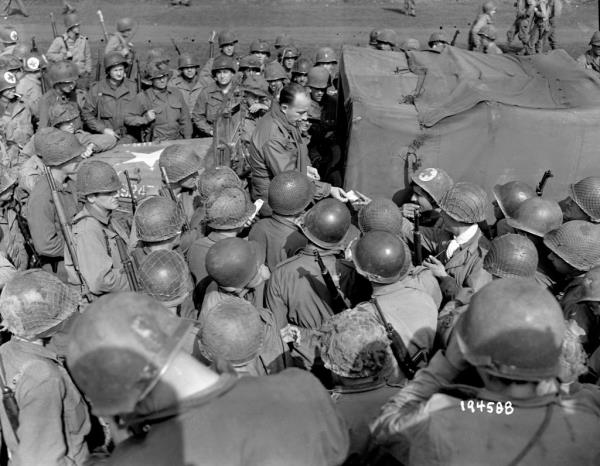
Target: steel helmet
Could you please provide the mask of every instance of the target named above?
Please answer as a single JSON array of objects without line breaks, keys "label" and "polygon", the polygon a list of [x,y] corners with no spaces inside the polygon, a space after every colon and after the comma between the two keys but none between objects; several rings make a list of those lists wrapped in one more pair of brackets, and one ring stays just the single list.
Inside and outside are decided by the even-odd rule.
[{"label": "steel helmet", "polygon": [[82,163],[78,168],[76,182],[76,190],[79,195],[83,196],[100,193],[111,193],[121,189],[121,183],[115,170],[112,166],[105,162],[97,160],[89,160]]},{"label": "steel helmet", "polygon": [[239,62],[239,70],[241,71],[251,69],[261,70],[262,65],[258,57],[251,55],[247,55],[249,56],[242,57]]},{"label": "steel helmet", "polygon": [[417,39],[413,38],[408,38],[401,43],[400,46],[401,49],[406,51],[413,50],[420,50],[421,46],[420,42]]},{"label": "steel helmet", "polygon": [[308,87],[319,89],[326,89],[330,84],[331,78],[330,74],[328,70],[322,67],[313,67],[308,74]]},{"label": "steel helmet", "polygon": [[282,49],[282,59],[293,58],[298,58],[300,54],[298,50],[295,46],[294,46],[289,45]]},{"label": "steel helmet", "polygon": [[298,214],[304,211],[313,199],[314,193],[314,185],[306,175],[294,170],[281,172],[272,179],[268,189],[268,202],[273,212],[280,215],[289,216]]},{"label": "steel helmet", "polygon": [[53,86],[59,83],[76,83],[79,77],[78,70],[75,64],[71,61],[65,61],[54,62],[50,67],[48,71],[49,79]]},{"label": "steel helmet", "polygon": [[522,235],[516,234],[506,234],[493,240],[485,257],[483,266],[486,271],[495,276],[502,278],[534,278],[538,267],[538,253],[536,247],[530,239]]},{"label": "steel helmet", "polygon": [[359,306],[355,309],[349,309],[333,316],[324,323],[320,330],[321,336],[321,353],[325,367],[340,376],[353,379],[377,376],[391,363],[389,341],[385,329],[375,315]]},{"label": "steel helmet", "polygon": [[443,43],[447,45],[450,45],[450,43],[447,36],[446,35],[443,31],[436,31],[431,34],[429,38],[428,43],[429,47],[432,47],[433,44],[438,42]]},{"label": "steel helmet", "polygon": [[484,25],[477,34],[488,39],[492,41],[495,41],[497,37],[496,28],[491,25]]},{"label": "steel helmet", "polygon": [[508,225],[515,229],[527,232],[536,236],[542,237],[548,232],[557,228],[562,224],[563,218],[563,213],[556,201],[544,199],[537,196],[522,202],[512,217],[507,218]]},{"label": "steel helmet", "polygon": [[69,332],[67,358],[69,371],[77,385],[91,402],[95,415],[108,416],[133,413],[137,404],[150,393],[184,342],[193,322],[176,317],[160,303],[145,294],[129,292],[107,294],[94,301],[77,319]]},{"label": "steel helmet", "polygon": [[158,242],[170,239],[180,234],[184,222],[184,218],[180,210],[175,202],[168,198],[160,196],[151,196],[142,200],[139,204],[134,216],[134,223],[139,240],[146,242]]},{"label": "steel helmet", "polygon": [[366,233],[374,230],[385,231],[398,236],[402,235],[405,221],[399,208],[392,200],[384,198],[375,198],[368,204],[361,208],[358,214],[358,226],[362,233]]},{"label": "steel helmet", "polygon": [[293,44],[293,40],[290,36],[286,34],[282,34],[282,35],[277,36],[275,41],[274,46],[277,49],[292,45]]},{"label": "steel helmet", "polygon": [[245,79],[241,88],[243,92],[249,93],[261,97],[269,97],[268,84],[266,80],[261,76],[251,75]]},{"label": "steel helmet", "polygon": [[74,314],[78,310],[81,297],[75,288],[66,285],[53,274],[39,269],[32,269],[24,271],[16,272],[6,283],[0,296],[0,311],[3,326],[12,334],[22,338],[34,340],[43,336],[47,337],[56,332],[58,326]]},{"label": "steel helmet", "polygon": [[229,187],[223,189],[211,199],[207,206],[206,215],[208,226],[216,230],[227,230],[239,228],[249,221],[255,211],[255,206],[250,200],[246,191],[239,187]]},{"label": "steel helmet", "polygon": [[11,54],[21,60],[28,56],[30,53],[30,49],[26,44],[22,43],[18,44],[16,44]]},{"label": "steel helmet", "polygon": [[19,35],[17,31],[11,26],[4,26],[0,31],[0,40],[3,44],[8,45],[16,44],[19,39]]},{"label": "steel helmet", "polygon": [[170,60],[168,56],[163,48],[152,48],[147,51],[146,62],[148,63],[155,62],[164,63],[168,63]]},{"label": "steel helmet", "polygon": [[442,197],[450,188],[454,183],[451,177],[447,173],[447,172],[440,168],[424,168],[413,174],[411,178],[412,182],[426,192],[438,205]]},{"label": "steel helmet", "polygon": [[80,25],[79,19],[77,15],[73,13],[71,13],[64,16],[64,24],[67,31],[72,28]]},{"label": "steel helmet", "polygon": [[489,13],[497,8],[497,7],[496,3],[490,0],[487,1],[482,4],[482,9],[483,13]]},{"label": "steel helmet", "polygon": [[377,44],[377,38],[380,31],[379,29],[375,29],[371,31],[369,35],[369,45],[373,46]]},{"label": "steel helmet", "polygon": [[344,203],[332,198],[327,198],[320,201],[311,208],[298,222],[300,227],[307,238],[316,245],[326,249],[333,249],[338,248],[348,232],[351,224],[351,216],[350,212]]},{"label": "steel helmet", "polygon": [[123,56],[120,52],[110,52],[104,56],[104,67],[106,72],[108,73],[112,67],[119,65],[123,65],[124,66],[128,64],[127,60]]},{"label": "steel helmet", "polygon": [[589,216],[592,221],[596,222],[600,222],[600,177],[596,176],[591,176],[583,179],[574,184],[570,185],[570,195],[583,212]]},{"label": "steel helmet", "polygon": [[559,360],[563,338],[566,329],[561,308],[552,294],[533,280],[513,279],[499,279],[489,283],[473,295],[467,310],[462,316],[455,327],[458,342],[466,360],[474,366],[495,376],[512,380],[537,381],[557,377],[559,369]]},{"label": "steel helmet", "polygon": [[177,306],[183,302],[193,290],[192,280],[188,266],[182,255],[178,251],[161,249],[151,252],[141,260],[139,267],[139,280],[142,290],[150,296],[160,302],[167,307],[172,307]]},{"label": "steel helmet", "polygon": [[443,212],[453,219],[461,223],[474,224],[485,220],[489,202],[486,193],[480,186],[467,182],[458,182],[448,189],[441,199],[439,205]]},{"label": "steel helmet", "polygon": [[267,82],[273,81],[287,79],[287,74],[285,70],[281,64],[277,60],[266,64],[264,73],[265,79]]},{"label": "steel helmet", "polygon": [[218,33],[218,44],[220,48],[225,47],[223,46],[234,44],[238,42],[237,36],[236,35],[233,31],[229,30],[225,30]]},{"label": "steel helmet", "polygon": [[534,188],[523,182],[517,180],[513,181],[510,181],[502,185],[498,184],[493,187],[493,194],[498,205],[504,215],[508,218],[513,216],[520,205],[526,200],[536,197],[536,193]]},{"label": "steel helmet", "polygon": [[13,55],[8,54],[6,55],[0,56],[0,68],[9,71],[13,71],[13,72],[22,70],[23,66],[23,62],[17,57]]},{"label": "steel helmet", "polygon": [[0,93],[8,89],[15,89],[17,84],[17,80],[15,75],[9,71],[0,72]]},{"label": "steel helmet", "polygon": [[309,71],[312,67],[312,63],[308,58],[302,57],[295,61],[293,68],[292,69],[292,75],[297,74],[308,74]]},{"label": "steel helmet", "polygon": [[596,46],[600,46],[600,31],[595,31],[590,40],[589,45]]},{"label": "steel helmet", "polygon": [[383,43],[388,44],[392,46],[396,46],[398,42],[398,37],[395,31],[390,29],[382,29],[377,36],[376,43]]},{"label": "steel helmet", "polygon": [[124,17],[119,19],[116,24],[116,28],[118,32],[124,32],[132,30],[136,27],[136,21],[133,19],[128,17]]},{"label": "steel helmet", "polygon": [[217,193],[224,188],[231,187],[241,187],[242,183],[238,176],[230,167],[223,166],[219,166],[206,170],[201,175],[198,184],[198,189],[200,201],[204,203],[208,201],[211,196]]},{"label": "steel helmet", "polygon": [[265,326],[256,308],[248,302],[240,298],[228,296],[214,307],[201,311],[199,319],[198,346],[201,353],[208,361],[225,360],[234,366],[242,366],[256,358],[262,349],[265,336]]},{"label": "steel helmet", "polygon": [[31,53],[25,57],[23,61],[23,67],[24,71],[29,72],[36,72],[42,69],[47,67],[47,62],[44,57],[35,53]]},{"label": "steel helmet", "polygon": [[151,80],[158,79],[166,76],[169,77],[171,76],[171,71],[165,63],[156,61],[157,62],[151,62],[147,64],[146,69],[146,79]]},{"label": "steel helmet", "polygon": [[255,277],[259,270],[260,260],[256,243],[239,238],[226,238],[217,242],[210,247],[206,256],[205,263],[206,270],[209,276],[220,286],[226,288],[244,288]]},{"label": "steel helmet", "polygon": [[580,285],[578,300],[577,302],[596,301],[600,301],[600,266],[597,266],[586,272]]},{"label": "steel helmet", "polygon": [[572,220],[561,225],[557,228],[547,233],[544,237],[544,243],[551,251],[577,270],[583,271],[587,271],[600,264],[600,225],[580,220]]},{"label": "steel helmet", "polygon": [[74,134],[51,127],[47,127],[39,130],[34,136],[34,142],[35,150],[46,166],[59,166],[71,161],[81,155],[86,149],[78,140]]},{"label": "steel helmet", "polygon": [[177,183],[194,174],[198,174],[202,167],[202,161],[192,146],[184,144],[172,144],[164,148],[159,157],[158,165],[161,170],[164,168],[170,183]]},{"label": "steel helmet", "polygon": [[250,54],[257,53],[262,53],[266,54],[270,57],[270,48],[269,44],[265,41],[258,39],[251,42],[249,50]]},{"label": "steel helmet", "polygon": [[51,105],[48,111],[48,116],[51,126],[56,127],[60,124],[70,122],[79,118],[80,118],[80,112],[79,108],[75,102],[70,101],[60,102],[60,101]]},{"label": "steel helmet", "polygon": [[200,62],[196,56],[189,53],[183,53],[179,56],[178,63],[178,69],[187,68],[198,67],[200,66]]},{"label": "steel helmet", "polygon": [[316,54],[315,65],[323,63],[337,63],[337,56],[335,52],[332,48],[328,47],[323,47],[318,50]]},{"label": "steel helmet", "polygon": [[405,277],[411,265],[411,255],[408,246],[399,238],[390,232],[373,230],[366,233],[357,241],[353,244],[352,251],[352,258],[358,272],[372,282],[383,284],[395,283]]},{"label": "steel helmet", "polygon": [[220,70],[228,69],[235,73],[237,69],[237,65],[235,59],[231,57],[224,55],[220,55],[214,59],[213,64],[211,70],[213,74],[217,71]]}]

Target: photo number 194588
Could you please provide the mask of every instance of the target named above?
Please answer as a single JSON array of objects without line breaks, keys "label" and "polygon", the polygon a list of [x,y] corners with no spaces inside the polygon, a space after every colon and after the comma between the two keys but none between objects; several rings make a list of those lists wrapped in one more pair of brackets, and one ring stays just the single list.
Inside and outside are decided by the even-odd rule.
[{"label": "photo number 194588", "polygon": [[478,411],[481,413],[503,415],[511,415],[514,411],[514,407],[510,401],[502,402],[496,402],[471,399],[467,401],[461,399],[460,403],[461,411],[475,413]]}]

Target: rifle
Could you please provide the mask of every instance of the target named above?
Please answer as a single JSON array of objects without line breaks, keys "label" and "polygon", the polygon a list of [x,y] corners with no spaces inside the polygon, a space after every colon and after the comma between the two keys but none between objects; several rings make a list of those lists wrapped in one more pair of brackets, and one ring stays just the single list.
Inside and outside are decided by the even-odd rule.
[{"label": "rifle", "polygon": [[170,40],[176,51],[179,57],[181,55],[181,51],[174,38],[172,37],[170,37]]},{"label": "rifle", "polygon": [[137,200],[136,200],[132,189],[132,185],[130,176],[128,170],[125,170],[124,173],[126,180],[131,199],[131,203],[132,213],[135,214],[137,206]]},{"label": "rifle", "polygon": [[137,273],[135,267],[131,258],[126,250],[125,243],[121,237],[117,236],[115,239],[120,259],[127,277],[128,283],[131,291],[139,291],[139,283],[137,277]]},{"label": "rifle", "polygon": [[102,11],[101,10],[97,10],[97,14],[99,18],[105,41],[108,43],[109,37],[106,28]]},{"label": "rifle", "polygon": [[408,379],[412,379],[417,371],[418,369],[417,365],[420,361],[425,359],[425,354],[424,350],[419,350],[412,358],[410,355],[407,348],[399,334],[387,320],[384,315],[382,310],[376,298],[372,298],[370,302],[373,304],[385,328],[388,337],[390,341],[390,347],[394,357],[400,369]]},{"label": "rifle", "polygon": [[215,42],[216,32],[214,29],[211,33],[211,35],[209,38],[209,58],[214,58],[215,48],[214,44]]},{"label": "rifle", "polygon": [[38,49],[35,37],[34,35],[31,39],[31,47],[30,51],[33,53],[38,53]]},{"label": "rifle", "polygon": [[14,436],[17,443],[19,441],[17,433],[19,426],[19,409],[15,397],[14,391],[6,385],[5,378],[6,377],[3,363],[0,358],[0,366],[1,370],[0,379],[0,387],[2,394],[2,403]]},{"label": "rifle", "polygon": [[24,243],[25,249],[29,257],[29,264],[30,268],[41,268],[41,261],[39,255],[34,247],[30,232],[27,224],[25,220],[22,215],[20,204],[14,199],[12,207],[16,215],[17,224],[22,235],[24,239]]},{"label": "rifle", "polygon": [[136,54],[135,58],[136,70],[136,77],[137,91],[138,93],[142,91],[141,72],[139,61],[139,60]]},{"label": "rifle", "polygon": [[63,235],[65,244],[69,253],[73,267],[80,281],[82,294],[90,303],[92,300],[87,282],[80,269],[73,238],[61,200],[58,191],[55,181],[50,168],[48,166],[44,166],[45,175],[51,190],[52,197]]},{"label": "rifle", "polygon": [[176,197],[176,196],[171,186],[168,176],[164,167],[160,167],[162,178],[165,184],[171,198],[175,202],[176,202],[179,209],[184,219],[184,227],[185,231],[191,230],[190,224],[186,214],[184,210],[180,199]]},{"label": "rifle", "polygon": [[453,37],[450,43],[451,46],[455,46],[457,39],[460,33],[460,30],[457,29],[454,33]]},{"label": "rifle", "polygon": [[326,267],[318,250],[314,249],[313,252],[315,259],[320,269],[321,274],[325,282],[327,288],[333,299],[332,308],[334,314],[337,314],[351,307],[351,304],[347,298],[343,296],[341,291],[334,281],[330,273]]},{"label": "rifle", "polygon": [[415,256],[415,265],[421,265],[423,261],[422,235],[420,231],[420,219],[421,215],[420,210],[416,210],[414,214],[414,220],[413,241]]},{"label": "rifle", "polygon": [[554,176],[551,170],[546,170],[536,188],[536,194],[541,197],[545,188],[545,186],[549,178],[551,178]]},{"label": "rifle", "polygon": [[101,73],[103,57],[103,49],[104,39],[100,39],[100,46],[98,50],[97,56],[96,77],[96,82],[100,81],[101,77]]}]

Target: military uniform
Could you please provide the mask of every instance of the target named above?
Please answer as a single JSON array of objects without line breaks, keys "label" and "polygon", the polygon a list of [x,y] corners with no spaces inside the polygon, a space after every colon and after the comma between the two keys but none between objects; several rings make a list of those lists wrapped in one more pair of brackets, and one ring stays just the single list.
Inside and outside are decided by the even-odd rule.
[{"label": "military uniform", "polygon": [[213,80],[213,84],[203,88],[200,92],[192,112],[192,118],[195,126],[203,135],[208,136],[213,135],[213,126],[219,113],[222,109],[226,100],[233,91],[233,84],[229,87],[228,94],[224,93]]},{"label": "military uniform", "polygon": [[35,465],[52,464],[83,464],[89,455],[85,439],[90,430],[90,421],[86,402],[69,375],[62,360],[48,348],[18,338],[14,338],[0,347],[0,355],[3,365],[4,379],[15,392],[15,397],[19,410],[18,443],[14,438],[4,409],[0,410],[3,438],[11,454],[11,464]]},{"label": "military uniform", "polygon": [[80,35],[77,39],[73,40],[66,33],[61,36],[55,38],[48,49],[46,56],[50,62],[56,62],[64,60],[68,60],[67,56],[67,52],[71,52],[73,63],[77,66],[80,76],[85,75],[91,75],[92,71],[92,61],[91,52],[87,37]]},{"label": "military uniform", "polygon": [[[73,239],[81,273],[87,282],[91,292],[97,295],[113,292],[129,291],[129,285],[118,252],[116,242],[119,236],[112,227],[109,217],[101,214],[97,209],[87,204],[73,219],[72,224]],[[79,280],[71,263],[67,248],[65,248],[65,264],[69,277],[70,283],[79,284]]]},{"label": "military uniform", "polygon": [[91,115],[95,115],[97,124],[97,130],[101,131],[107,128],[112,128],[120,138],[120,143],[136,142],[136,138],[130,133],[130,129],[125,126],[124,118],[126,109],[136,97],[137,93],[137,87],[135,82],[126,78],[119,86],[113,86],[107,78],[91,85],[89,92],[89,97],[85,102],[87,106],[86,113]]},{"label": "military uniform", "polygon": [[213,231],[204,237],[200,237],[191,244],[187,255],[189,268],[194,278],[194,282],[197,284],[206,277],[208,276],[205,265],[206,255],[211,246],[220,240],[226,238],[227,236],[217,231]]},{"label": "military uniform", "polygon": [[25,73],[23,77],[17,82],[16,93],[20,95],[23,101],[29,109],[30,113],[34,118],[38,119],[38,109],[39,101],[42,95],[42,89],[40,76],[34,73]]},{"label": "military uniform", "polygon": [[311,100],[311,105],[309,111],[309,121],[311,121],[311,126],[309,130],[310,140],[308,144],[309,157],[314,166],[318,168],[320,174],[323,179],[329,179],[337,185],[341,184],[341,179],[337,176],[333,179],[329,178],[341,162],[341,149],[335,137],[337,104],[337,98],[325,93],[320,103]]},{"label": "military uniform", "polygon": [[249,240],[259,243],[266,250],[266,264],[272,272],[278,264],[287,259],[295,255],[298,251],[306,246],[308,241],[291,219],[274,213],[272,217],[265,218],[260,220],[252,226],[248,236]]},{"label": "military uniform", "polygon": [[29,257],[25,248],[25,241],[17,221],[17,214],[13,209],[5,208],[0,213],[0,228],[2,231],[2,239],[0,242],[0,249],[6,252],[7,257],[17,270],[25,270],[28,266],[28,261]]},{"label": "military uniform", "polygon": [[574,321],[581,330],[585,333],[579,337],[587,354],[592,354],[600,345],[600,319],[588,305],[589,301],[580,301],[582,294],[582,290],[584,287],[584,276],[577,277],[565,288],[563,297],[560,302],[563,309],[565,319]]},{"label": "military uniform", "polygon": [[583,54],[578,57],[576,61],[581,68],[593,71],[600,74],[600,57],[593,54],[590,49]]},{"label": "military uniform", "polygon": [[17,158],[21,148],[23,148],[33,135],[32,117],[28,106],[22,100],[18,100],[10,102],[6,106],[0,105],[0,131],[7,146],[7,152],[8,160],[3,160],[2,163],[7,166],[13,165]]},{"label": "military uniform", "polygon": [[[180,139],[188,139],[192,137],[192,125],[188,108],[181,92],[176,89],[169,87],[163,92],[150,88],[137,95],[135,99],[131,102],[126,111],[124,121],[126,125],[135,126],[149,126],[150,130],[150,134],[149,141],[156,141]],[[153,109],[156,113],[156,119],[151,122],[146,119],[144,115],[147,111]]]},{"label": "military uniform", "polygon": [[487,13],[481,13],[476,19],[473,24],[469,33],[469,50],[473,50],[480,51],[481,47],[481,39],[478,34],[481,29],[485,26],[494,24],[492,16]]},{"label": "military uniform", "polygon": [[143,438],[132,438],[118,445],[111,457],[111,464],[118,465],[147,464],[194,464],[200,457],[205,464],[250,466],[282,464],[292,466],[341,464],[346,457],[349,446],[348,433],[333,407],[326,391],[312,375],[294,368],[269,377],[250,377],[236,378],[230,375],[222,375],[216,385],[171,407],[139,419],[142,426],[145,422],[150,428]]},{"label": "military uniform", "polygon": [[[117,52],[123,56],[127,62],[129,66],[132,66],[133,60],[132,44],[122,37],[118,31],[110,35],[105,47],[104,51],[104,55],[107,55],[112,52]],[[124,55],[123,50],[128,50]]]},{"label": "military uniform", "polygon": [[204,86],[197,75],[191,82],[180,76],[174,76],[169,82],[169,86],[178,89],[182,94],[187,105],[190,110],[195,110],[195,106],[200,94],[204,87]]}]

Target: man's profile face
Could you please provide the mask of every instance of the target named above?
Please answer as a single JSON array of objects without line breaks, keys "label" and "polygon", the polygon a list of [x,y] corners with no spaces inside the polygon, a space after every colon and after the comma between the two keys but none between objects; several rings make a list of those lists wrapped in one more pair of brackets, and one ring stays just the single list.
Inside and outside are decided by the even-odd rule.
[{"label": "man's profile face", "polygon": [[287,119],[289,123],[296,124],[301,121],[306,121],[308,118],[308,112],[310,105],[310,100],[309,96],[303,93],[301,93],[296,95],[293,103],[289,105],[285,104],[281,104],[281,108]]}]

